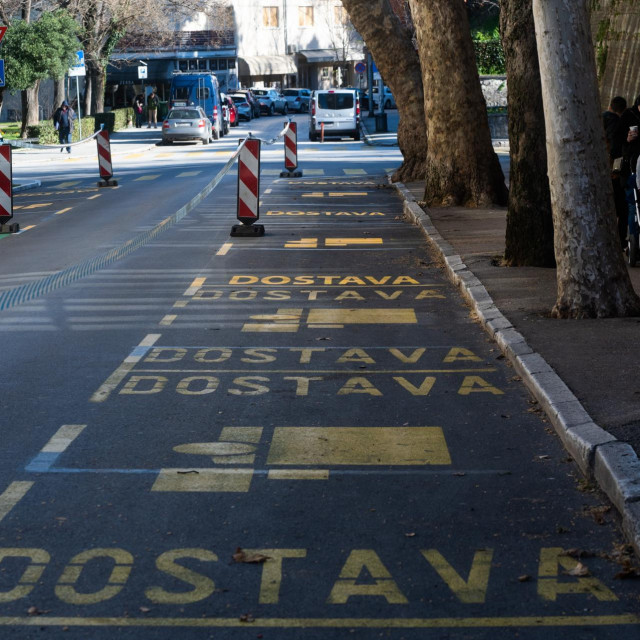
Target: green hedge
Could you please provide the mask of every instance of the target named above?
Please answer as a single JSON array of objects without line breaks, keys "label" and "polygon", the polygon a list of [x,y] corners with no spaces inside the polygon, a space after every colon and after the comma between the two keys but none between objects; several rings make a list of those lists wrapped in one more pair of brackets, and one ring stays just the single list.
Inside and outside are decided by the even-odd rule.
[{"label": "green hedge", "polygon": [[[123,108],[104,113],[82,117],[82,126],[83,138],[88,137],[96,131],[100,129],[100,125],[104,124],[106,129],[111,132],[126,128],[129,120],[133,114],[132,108]],[[28,127],[27,134],[28,138],[37,138],[40,144],[58,144],[59,140],[58,133],[55,129],[52,120],[42,121],[37,125]],[[72,138],[72,142],[79,142],[79,129],[77,119],[74,124],[74,128]]]},{"label": "green hedge", "polygon": [[474,44],[478,69],[479,73],[485,75],[503,75],[505,72],[505,65],[504,54],[501,43],[499,39],[494,39],[484,40],[474,39]]}]

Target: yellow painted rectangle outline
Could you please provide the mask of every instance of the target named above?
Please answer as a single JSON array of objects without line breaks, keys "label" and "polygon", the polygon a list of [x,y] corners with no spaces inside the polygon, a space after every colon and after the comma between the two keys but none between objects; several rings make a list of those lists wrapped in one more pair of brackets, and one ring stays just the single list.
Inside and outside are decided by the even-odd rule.
[{"label": "yellow painted rectangle outline", "polygon": [[269,465],[372,465],[381,466],[388,465],[400,466],[417,465],[450,465],[451,460],[442,429],[438,427],[275,427],[267,461]]},{"label": "yellow painted rectangle outline", "polygon": [[329,480],[329,470],[303,469],[273,469],[268,471],[268,479],[273,480]]},{"label": "yellow painted rectangle outline", "polygon": [[253,475],[253,469],[238,469],[190,468],[188,469],[162,469],[152,487],[152,491],[161,492],[248,492]]},{"label": "yellow painted rectangle outline", "polygon": [[417,318],[414,309],[313,309],[309,311],[308,321],[308,325],[321,324],[410,324],[417,324]]}]

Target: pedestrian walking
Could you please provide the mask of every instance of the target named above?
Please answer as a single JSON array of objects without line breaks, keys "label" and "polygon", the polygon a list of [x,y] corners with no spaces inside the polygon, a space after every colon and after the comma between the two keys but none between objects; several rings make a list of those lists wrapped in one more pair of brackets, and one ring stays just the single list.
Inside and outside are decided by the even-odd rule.
[{"label": "pedestrian walking", "polygon": [[153,88],[147,99],[148,126],[147,128],[151,128],[152,124],[154,128],[157,128],[157,113],[159,101],[159,98],[155,91],[155,88]]},{"label": "pedestrian walking", "polygon": [[135,118],[135,123],[136,128],[142,128],[142,123],[144,104],[144,98],[142,94],[138,94],[134,100],[133,106]]},{"label": "pedestrian walking", "polygon": [[[55,112],[53,116],[54,127],[58,132],[59,144],[63,145],[71,143],[73,128],[73,124],[76,116],[74,111],[65,99],[59,108]],[[69,154],[71,153],[71,147],[67,145],[66,149]],[[61,148],[60,150],[61,154],[65,148]]]}]

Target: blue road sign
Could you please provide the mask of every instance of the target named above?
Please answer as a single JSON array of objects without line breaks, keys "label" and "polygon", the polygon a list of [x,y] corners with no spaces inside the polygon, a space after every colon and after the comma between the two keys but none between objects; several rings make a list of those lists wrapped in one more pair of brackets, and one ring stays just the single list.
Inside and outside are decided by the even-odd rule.
[{"label": "blue road sign", "polygon": [[364,73],[366,70],[366,64],[363,62],[358,62],[357,64],[356,62],[355,69],[356,73]]},{"label": "blue road sign", "polygon": [[5,85],[5,76],[4,59],[0,59],[0,87],[4,87]]},{"label": "blue road sign", "polygon": [[86,74],[85,59],[84,52],[85,51],[81,50],[76,52],[76,61],[74,65],[69,70],[68,75],[72,77],[75,76],[85,76]]}]

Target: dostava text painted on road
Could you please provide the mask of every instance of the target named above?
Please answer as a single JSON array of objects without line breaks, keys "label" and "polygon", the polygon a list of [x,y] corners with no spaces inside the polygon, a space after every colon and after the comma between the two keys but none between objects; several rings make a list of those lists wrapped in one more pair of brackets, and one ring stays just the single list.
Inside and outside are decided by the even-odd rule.
[{"label": "dostava text painted on road", "polygon": [[[345,290],[305,289],[292,291],[284,289],[259,291],[254,289],[235,289],[229,291],[206,286],[201,288],[190,297],[191,301],[210,302],[219,300],[241,302],[249,302],[257,300],[274,301],[297,299],[308,301],[361,301],[380,300],[395,301],[407,299],[412,301],[434,299],[441,300],[446,298],[442,290],[429,288],[416,288],[405,290],[384,291],[376,289]],[[180,306],[184,306],[185,301],[181,301]]]},{"label": "dostava text painted on road", "polygon": [[297,276],[275,275],[262,276],[248,275],[233,275],[229,281],[229,285],[240,285],[261,284],[273,286],[291,285],[296,286],[322,285],[331,286],[363,286],[372,285],[379,286],[383,285],[392,286],[415,285],[422,284],[416,279],[409,276],[379,276],[313,275],[303,275]]},{"label": "dostava text painted on road", "polygon": [[[36,597],[45,590],[52,590],[59,601],[71,606],[92,606],[115,599],[119,606],[134,598],[157,605],[182,606],[211,599],[208,615],[215,615],[215,606],[222,613],[228,613],[227,591],[233,595],[239,581],[252,593],[254,605],[281,604],[298,608],[295,599],[300,588],[309,593],[304,587],[286,589],[287,596],[282,596],[285,580],[288,587],[299,582],[301,575],[306,582],[315,576],[320,583],[313,592],[318,594],[318,604],[330,606],[330,610],[369,598],[379,606],[410,606],[418,612],[433,614],[433,604],[424,612],[425,601],[438,593],[454,597],[460,607],[469,606],[471,615],[479,615],[478,605],[494,603],[486,598],[492,593],[502,599],[504,590],[513,588],[513,575],[501,573],[499,553],[490,548],[480,549],[467,554],[465,566],[461,567],[459,561],[453,566],[444,553],[434,548],[415,548],[412,562],[403,562],[402,574],[393,575],[395,563],[372,549],[354,549],[344,552],[338,551],[334,560],[339,572],[318,571],[318,562],[330,567],[326,555],[303,548],[244,549],[246,554],[261,554],[269,558],[253,571],[249,572],[220,558],[232,557],[232,550],[222,555],[206,548],[180,548],[164,551],[154,560],[158,575],[141,588],[136,578],[136,563],[147,576],[146,561],[136,560],[131,552],[119,547],[94,548],[80,552],[70,558],[61,573],[53,568],[60,562],[52,562],[51,554],[43,548],[0,548],[0,567],[3,573],[3,586],[0,592],[0,603],[5,604]],[[537,579],[520,584],[522,596],[530,606],[545,604],[544,615],[552,615],[551,603],[561,604],[569,599],[583,598],[590,611],[599,603],[615,602],[619,599],[605,583],[592,575],[583,575],[578,569],[578,562],[558,547],[541,547],[537,556],[525,557],[514,575],[537,572]],[[433,593],[414,587],[421,579],[433,585]],[[141,592],[131,592],[133,582]],[[89,585],[84,575],[92,576]]]}]

